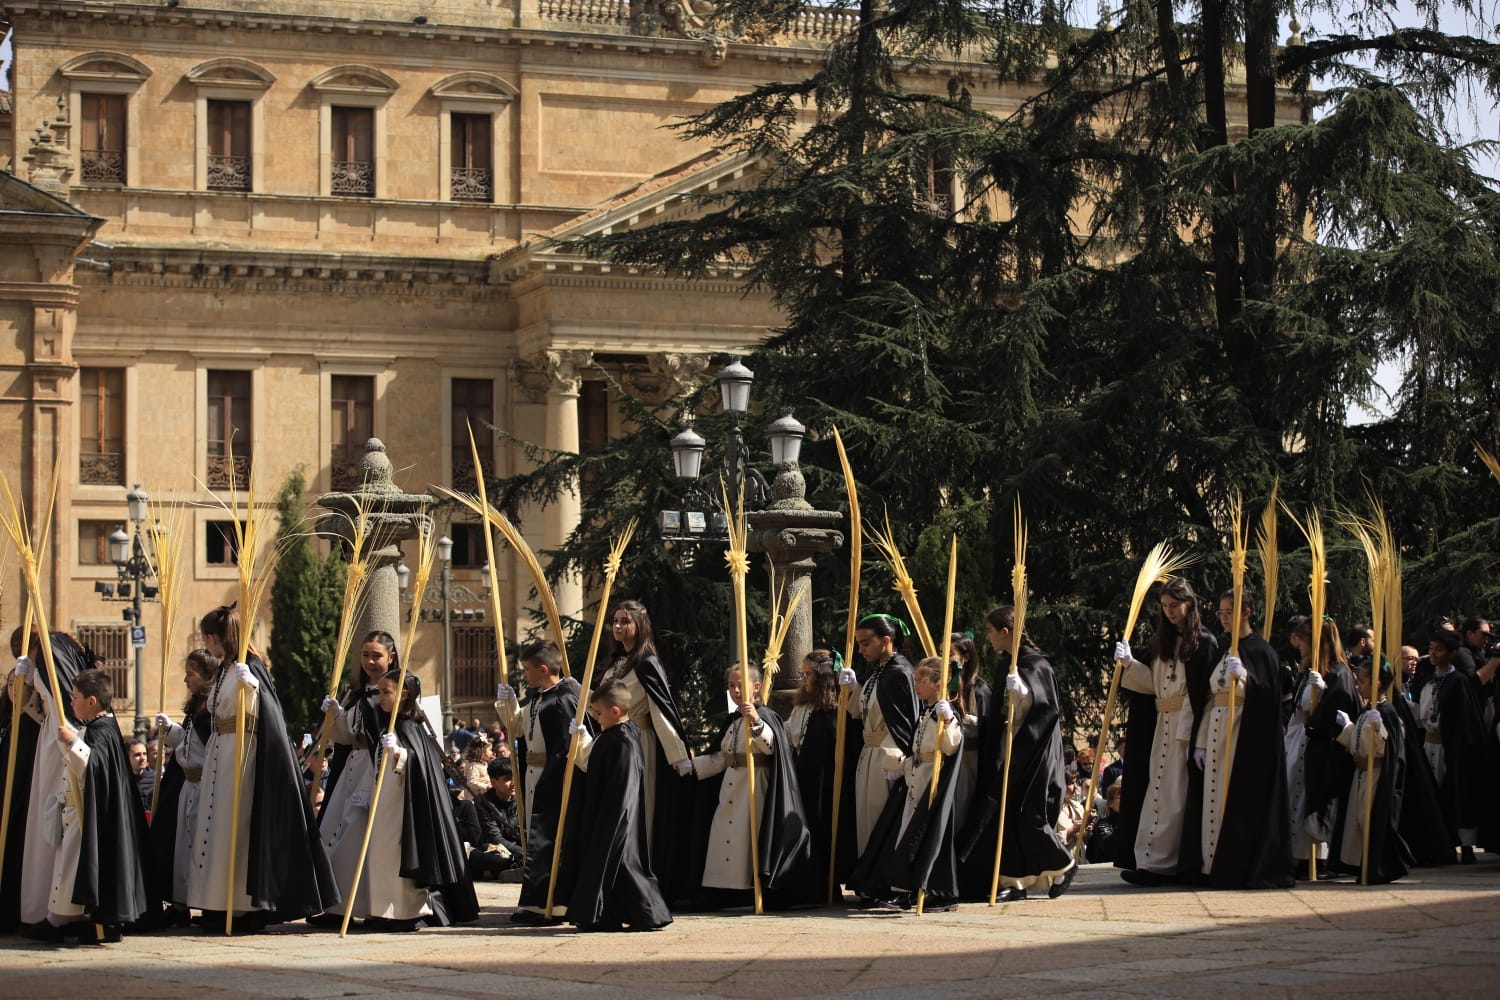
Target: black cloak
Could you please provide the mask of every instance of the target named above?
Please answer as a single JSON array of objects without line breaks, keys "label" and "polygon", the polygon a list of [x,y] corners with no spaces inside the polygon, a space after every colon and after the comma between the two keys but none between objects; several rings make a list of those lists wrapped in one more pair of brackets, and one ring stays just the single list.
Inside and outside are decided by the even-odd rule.
[{"label": "black cloak", "polygon": [[[1415,862],[1399,830],[1407,768],[1404,746],[1404,729],[1399,715],[1389,702],[1382,702],[1378,709],[1387,732],[1387,741],[1379,780],[1375,787],[1369,830],[1369,884],[1385,884],[1404,877]],[[1337,819],[1330,847],[1329,865],[1331,869],[1360,874],[1360,863],[1347,863],[1339,856],[1348,814],[1346,809]],[[1361,800],[1348,802],[1349,810],[1363,811],[1365,803]],[[1352,725],[1362,725],[1362,718],[1355,717]],[[1356,768],[1364,764],[1363,760],[1354,763]]]},{"label": "black cloak", "polygon": [[149,905],[146,874],[142,865],[147,834],[145,816],[133,774],[130,770],[116,718],[107,713],[87,724],[78,734],[91,751],[84,778],[78,785],[82,798],[80,851],[71,901],[84,909],[90,922],[115,925],[131,923],[145,913]]},{"label": "black cloak", "polygon": [[646,803],[643,753],[638,725],[628,719],[600,733],[591,747],[579,817],[588,835],[580,847],[574,869],[574,886],[567,918],[582,930],[617,930],[623,924],[637,930],[659,928],[672,923],[672,916],[650,867],[645,820]]},{"label": "black cloak", "polygon": [[[1405,769],[1405,782],[1398,819],[1400,833],[1414,859],[1414,866],[1439,866],[1453,863],[1457,836],[1448,829],[1437,785],[1425,752],[1425,730],[1418,724],[1410,702],[1399,689],[1390,703],[1402,726]],[[1387,749],[1388,756],[1395,751]]]},{"label": "black cloak", "polygon": [[[16,747],[16,765],[13,785],[0,790],[0,796],[10,801],[11,814],[1,866],[0,893],[0,933],[14,932],[19,925],[20,885],[30,794],[34,773],[37,742],[41,736],[39,723],[23,710],[20,715],[19,727],[13,733],[10,726],[13,710],[10,694],[10,684],[7,680],[0,695],[0,723],[6,727],[0,742],[0,782],[4,781],[4,768],[13,739]],[[63,701],[62,712],[72,728],[82,731],[82,724],[73,713],[70,704],[73,680],[79,671],[92,667],[92,656],[66,633],[54,632],[50,634]],[[33,658],[33,668],[45,675],[45,660],[39,654]],[[31,695],[29,681],[22,691],[22,705]],[[55,730],[45,737],[55,739]]]},{"label": "black cloak", "polygon": [[1326,685],[1306,725],[1305,778],[1306,796],[1302,818],[1323,814],[1331,804],[1337,803],[1340,812],[1344,809],[1354,768],[1352,760],[1336,740],[1340,730],[1335,721],[1336,714],[1341,711],[1351,718],[1358,714],[1359,704],[1352,675],[1346,665],[1336,661],[1325,665],[1322,675]]},{"label": "black cloak", "polygon": [[440,756],[442,752],[422,719],[398,718],[394,733],[408,754],[405,770],[400,876],[428,890],[429,901],[439,925],[470,922],[478,918],[479,907],[473,884],[466,871],[466,857],[454,817]]},{"label": "black cloak", "polygon": [[[1193,713],[1192,735],[1188,746],[1196,745],[1197,728],[1205,720],[1210,702],[1212,674],[1221,658],[1217,638],[1200,627],[1198,642],[1193,654],[1185,664],[1187,697]],[[1202,832],[1204,772],[1190,761],[1188,768],[1188,793],[1179,852],[1178,874],[1196,878],[1203,871]]]},{"label": "black cloak", "polygon": [[[166,761],[161,773],[156,809],[149,817],[147,869],[150,877],[150,889],[153,908],[157,902],[173,903],[173,886],[177,838],[181,836],[192,836],[192,830],[178,831],[178,807],[186,777],[175,755],[163,745]],[[184,717],[182,724],[185,729],[196,734],[205,746],[211,733],[213,718],[204,710],[196,718]],[[190,738],[186,732],[183,739]]]},{"label": "black cloak", "polygon": [[[1239,656],[1247,672],[1242,701],[1243,707],[1236,728],[1236,749],[1210,880],[1217,888],[1288,888],[1292,886],[1291,821],[1286,769],[1284,732],[1281,722],[1282,675],[1279,658],[1271,644],[1253,633],[1240,639]],[[1206,803],[1207,808],[1219,808],[1219,803]]]},{"label": "black cloak", "polygon": [[[656,760],[644,762],[646,767],[655,767],[655,796],[651,829],[651,863],[663,895],[669,901],[687,898],[693,894],[701,878],[701,866],[694,872],[690,862],[693,850],[691,825],[681,820],[691,813],[696,794],[696,779],[691,775],[679,775],[667,759],[662,741],[658,738]],[[654,726],[664,726],[674,731],[686,747],[689,743],[672,695],[664,667],[655,653],[647,653],[637,662],[634,671],[654,707]]]},{"label": "black cloak", "polygon": [[[263,661],[252,653],[247,664],[259,683],[254,787],[249,806],[251,810],[246,888],[255,908],[274,912],[281,920],[293,920],[320,913],[342,901],[331,870],[313,809],[307,796],[295,750],[289,738],[275,685]],[[234,669],[226,660],[225,671]]]},{"label": "black cloak", "polygon": [[[542,911],[546,905],[562,799],[562,792],[570,742],[569,726],[576,716],[578,699],[572,685],[559,683],[544,691],[533,691],[521,708],[528,712],[534,707],[545,742],[546,761],[534,784],[525,789],[524,800],[529,811],[526,845],[527,849],[519,905]],[[558,883],[553,896],[554,905],[566,905],[571,893],[569,849],[578,839],[577,815],[581,797],[575,792],[583,783],[575,772],[566,834],[567,842],[558,866]],[[521,765],[522,781],[529,770],[523,760]],[[539,750],[528,746],[528,755]]]},{"label": "black cloak", "polygon": [[[345,696],[340,705],[348,712],[347,724],[353,734],[365,737],[366,745],[365,749],[374,764],[377,754],[379,737],[384,731],[377,718],[378,687],[372,684],[367,686],[354,686]],[[334,742],[322,801],[318,808],[318,818],[320,822],[325,808],[332,799],[334,789],[355,748],[354,744]]]},{"label": "black cloak", "polygon": [[1132,871],[1137,867],[1134,850],[1141,815],[1150,780],[1150,749],[1153,743],[1157,716],[1154,696],[1121,688],[1118,695],[1123,698],[1126,711],[1124,730],[1126,749],[1121,771],[1121,795],[1120,808],[1113,825],[1116,850],[1112,860],[1116,867]]},{"label": "black cloak", "polygon": [[877,668],[876,698],[881,708],[884,722],[894,742],[904,756],[912,756],[912,742],[920,709],[915,693],[913,666],[901,653],[896,653]]},{"label": "black cloak", "polygon": [[[1068,869],[1073,857],[1059,838],[1056,827],[1066,789],[1060,720],[1060,703],[1052,667],[1044,655],[1033,646],[1023,645],[1016,672],[1033,699],[1031,709],[1017,724],[1012,740],[1004,842],[1001,858],[1001,874],[1016,879]],[[979,779],[972,816],[962,843],[962,853],[973,871],[990,875],[979,884],[964,885],[965,898],[988,898],[997,840],[1009,699],[1008,691],[992,700],[987,736],[980,750]],[[996,667],[997,678],[1009,672],[1010,655],[1003,652]]]},{"label": "black cloak", "polygon": [[1440,685],[1435,694],[1439,731],[1444,751],[1445,777],[1438,787],[1442,814],[1456,846],[1460,829],[1480,829],[1485,817],[1485,798],[1493,793],[1491,780],[1487,780],[1485,768],[1487,743],[1477,679],[1456,668],[1442,679],[1436,673],[1430,683]]},{"label": "black cloak", "polygon": [[[913,891],[924,890],[935,897],[958,898],[960,890],[955,839],[956,828],[955,797],[963,748],[962,741],[953,755],[945,755],[939,771],[937,797],[929,802],[928,790],[924,788],[903,835],[901,824],[910,790],[903,780],[894,785],[850,881],[861,895],[880,899],[887,898],[892,888]],[[923,715],[930,715],[931,707],[924,709]],[[957,718],[950,724],[962,726]],[[935,718],[926,724],[937,725]]]},{"label": "black cloak", "polygon": [[[795,761],[798,788],[811,837],[809,901],[826,899],[832,831],[836,736],[838,710],[834,709],[809,712]],[[847,752],[849,747],[859,745],[859,733],[851,718],[846,725],[844,771],[840,788],[839,837],[836,859],[835,884],[846,882],[857,860],[857,843],[853,819],[855,807],[855,770],[859,755]]]}]

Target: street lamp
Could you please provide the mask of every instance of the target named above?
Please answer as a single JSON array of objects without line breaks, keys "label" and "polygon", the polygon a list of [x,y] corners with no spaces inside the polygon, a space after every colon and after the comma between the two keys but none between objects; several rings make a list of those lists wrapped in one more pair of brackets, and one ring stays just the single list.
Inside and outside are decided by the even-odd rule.
[{"label": "street lamp", "polygon": [[442,717],[442,738],[446,739],[452,728],[452,672],[451,667],[452,645],[450,605],[451,595],[451,565],[453,546],[453,540],[445,534],[437,541],[437,555],[441,565],[440,576],[443,623],[442,646],[442,666],[443,674],[441,707]]},{"label": "street lamp", "polygon": [[147,582],[153,574],[142,543],[142,525],[146,521],[148,495],[137,483],[126,495],[128,518],[133,525],[133,534],[127,534],[122,524],[108,538],[109,560],[116,566],[118,582],[116,593],[120,599],[131,599],[131,607],[123,612],[123,618],[131,623],[131,640],[134,651],[134,696],[135,714],[133,731],[136,738],[144,738],[149,728],[144,712],[143,688],[145,632],[141,616],[143,599],[155,598],[158,587]]}]

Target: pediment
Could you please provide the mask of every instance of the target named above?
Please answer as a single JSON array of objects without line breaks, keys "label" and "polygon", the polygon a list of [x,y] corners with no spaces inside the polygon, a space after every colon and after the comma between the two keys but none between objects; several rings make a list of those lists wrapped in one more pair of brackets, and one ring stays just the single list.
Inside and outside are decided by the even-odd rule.
[{"label": "pediment", "polygon": [[322,93],[363,95],[367,96],[390,95],[398,89],[399,85],[393,78],[377,69],[359,65],[345,65],[332,68],[315,77],[309,84],[313,89]]},{"label": "pediment", "polygon": [[262,90],[269,88],[276,80],[274,74],[262,67],[247,60],[226,57],[208,61],[196,66],[185,74],[187,79],[195,85]]},{"label": "pediment", "polygon": [[5,171],[0,171],[0,213],[14,213],[18,215],[68,216],[83,219],[91,219],[90,215],[72,204],[36,187]]},{"label": "pediment", "polygon": [[152,70],[142,62],[127,54],[102,50],[82,54],[67,61],[58,68],[59,74],[71,80],[142,83],[152,75]]},{"label": "pediment", "polygon": [[452,75],[433,85],[430,91],[434,97],[444,100],[507,102],[518,96],[518,89],[498,76],[480,72],[465,72]]}]

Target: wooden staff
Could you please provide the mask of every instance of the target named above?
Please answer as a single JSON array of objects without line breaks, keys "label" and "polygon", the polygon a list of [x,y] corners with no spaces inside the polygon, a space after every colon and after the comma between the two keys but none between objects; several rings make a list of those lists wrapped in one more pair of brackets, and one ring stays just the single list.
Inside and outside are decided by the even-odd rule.
[{"label": "wooden staff", "polygon": [[[572,676],[568,658],[566,638],[554,592],[547,581],[545,573],[534,551],[517,528],[503,514],[486,504],[485,516],[488,522],[496,528],[521,557],[533,581],[533,586],[542,605],[562,657],[561,676],[565,677]],[[498,588],[492,584],[492,592],[498,592]]]},{"label": "wooden staff", "polygon": [[[1165,543],[1158,543],[1148,554],[1137,576],[1124,632],[1125,637],[1133,635],[1139,613],[1152,586],[1179,572],[1192,562],[1192,558],[1174,554]],[[1095,758],[1095,766],[1091,772],[1088,791],[1084,799],[1084,813],[1080,828],[1087,831],[1090,819],[1110,723],[1113,715],[1122,673],[1125,665],[1123,660],[1116,660],[1107,696]],[[1085,838],[1080,835],[1074,849],[1075,865],[1083,855]]]},{"label": "wooden staff", "polygon": [[[736,646],[741,675],[741,696],[753,700],[748,660],[748,639],[745,586],[749,567],[742,490],[737,508],[731,507],[726,490],[724,507],[732,513],[728,520],[729,547],[725,557],[732,580],[735,605],[735,630]],[[758,916],[763,913],[762,888],[759,871],[759,838],[756,793],[756,769],[752,736],[746,724],[746,772],[749,803],[749,823],[754,911]]]},{"label": "wooden staff", "polygon": [[[1296,521],[1307,540],[1309,546],[1311,567],[1309,592],[1312,628],[1311,632],[1310,673],[1319,673],[1324,633],[1324,615],[1326,592],[1326,549],[1319,513],[1314,509],[1309,514],[1306,522]],[[1317,849],[1320,844],[1309,839],[1309,880],[1315,882],[1317,878]],[[1315,711],[1319,700],[1319,690],[1314,687],[1309,692],[1309,712]]]},{"label": "wooden staff", "polygon": [[[382,752],[378,756],[378,765],[365,828],[358,858],[350,888],[346,896],[345,909],[340,930],[340,938],[346,936],[354,908],[380,801],[388,764],[394,769],[395,755]],[[424,593],[436,555],[435,531],[431,519],[424,516],[419,523],[417,566],[414,579],[417,594]],[[395,698],[386,726],[386,735],[393,735],[405,693],[405,684],[420,615],[410,615],[402,649]]]},{"label": "wooden staff", "polygon": [[[1020,499],[1017,495],[1014,517],[1014,561],[1012,573],[1013,601],[1014,612],[1008,677],[1017,677],[1027,606],[1027,577],[1025,559],[1027,535]],[[1007,716],[996,846],[989,906],[995,906],[997,902],[1006,820],[1015,717],[1015,699],[1008,687],[1005,692]]]},{"label": "wooden staff", "polygon": [[[487,526],[484,535],[489,575],[491,609],[497,657],[497,686],[509,682],[509,670],[503,623],[503,610],[498,579],[498,565],[495,556],[493,535]],[[471,423],[468,428],[472,460],[476,475],[481,516],[487,520],[491,509],[487,499],[487,484],[479,456]],[[557,638],[560,647],[564,646],[563,638],[560,634]],[[516,784],[524,784],[524,780]]]},{"label": "wooden staff", "polygon": [[[159,712],[166,713],[167,681],[172,665],[172,641],[181,604],[182,591],[179,586],[182,555],[186,539],[185,524],[185,507],[178,505],[168,513],[166,523],[159,517],[147,516],[147,529],[151,539],[149,559],[158,582],[161,619],[161,671],[159,697]],[[153,784],[150,812],[154,824],[167,757],[162,728],[158,727],[155,734],[157,747],[156,777]]]},{"label": "wooden staff", "polygon": [[[1231,550],[1230,557],[1232,584],[1233,614],[1230,627],[1231,635],[1229,656],[1238,658],[1244,599],[1244,577],[1246,569],[1248,541],[1243,523],[1243,507],[1241,497],[1237,491],[1231,502]],[[1233,676],[1228,676],[1226,668],[1226,679],[1228,691],[1228,713],[1226,726],[1225,749],[1222,761],[1223,777],[1218,814],[1221,827],[1227,803],[1229,785],[1232,774],[1232,763],[1235,750],[1235,699],[1238,683]]]},{"label": "wooden staff", "polygon": [[[345,665],[351,654],[355,626],[366,602],[374,556],[369,543],[369,511],[365,505],[363,494],[355,493],[355,514],[350,521],[350,554],[347,568],[342,608],[334,649],[334,659],[328,697],[337,699]],[[335,709],[325,712],[315,749],[309,760],[321,766]],[[309,802],[315,805],[320,783],[315,779],[309,786]]]},{"label": "wooden staff", "polygon": [[[939,698],[945,700],[948,696],[949,668],[952,649],[952,634],[956,588],[957,560],[957,535],[953,534],[951,541],[943,632],[943,653],[941,659],[939,687]],[[937,740],[929,789],[929,816],[937,798],[943,754],[943,739],[946,723],[940,717],[937,721]],[[923,915],[925,900],[925,886],[918,889],[916,905],[916,915]],[[914,756],[920,754],[921,747],[913,747]]]},{"label": "wooden staff", "polygon": [[1273,482],[1272,492],[1263,511],[1257,533],[1257,549],[1263,572],[1264,588],[1264,615],[1261,630],[1262,638],[1269,642],[1272,638],[1272,632],[1279,582],[1278,507],[1279,478]]},{"label": "wooden staff", "polygon": [[[844,476],[850,511],[850,584],[843,665],[852,670],[856,626],[859,608],[859,590],[862,562],[862,529],[857,488],[847,454],[836,424],[833,434]],[[827,901],[830,906],[834,899],[841,799],[843,786],[848,702],[852,685],[840,685],[836,723],[829,859],[827,882]]]},{"label": "wooden staff", "polygon": [[612,541],[610,552],[605,563],[605,575],[594,632],[592,636],[582,679],[575,719],[575,731],[571,734],[566,769],[563,776],[563,786],[556,838],[554,843],[544,916],[550,920],[553,915],[555,892],[562,846],[565,832],[573,777],[581,742],[581,729],[586,715],[596,656],[609,611],[609,600],[613,585],[622,563],[623,554],[637,527],[637,520],[632,518],[618,537]]},{"label": "wooden staff", "polygon": [[[22,712],[23,683],[20,677],[12,673],[10,695],[12,702],[12,710],[4,792],[3,814],[0,814],[0,858],[4,857],[5,847],[8,841],[8,834],[15,787],[14,782],[18,750],[17,740]],[[33,613],[29,605],[24,618],[22,637],[23,649],[29,653]],[[4,866],[0,864],[0,883],[3,883]],[[0,566],[0,575],[6,571]]]},{"label": "wooden staff", "polygon": [[[1369,710],[1377,711],[1380,696],[1379,677],[1382,639],[1386,637],[1385,620],[1389,602],[1390,581],[1395,554],[1393,536],[1382,506],[1372,494],[1370,500],[1374,515],[1368,520],[1350,514],[1342,521],[1359,542],[1366,556],[1369,572],[1369,590],[1371,602],[1371,620],[1373,635],[1370,673]],[[1367,748],[1365,799],[1363,805],[1361,884],[1369,885],[1369,864],[1370,826],[1373,814],[1375,775],[1375,740],[1372,735]],[[1356,723],[1356,740],[1364,725],[1362,716]]]}]

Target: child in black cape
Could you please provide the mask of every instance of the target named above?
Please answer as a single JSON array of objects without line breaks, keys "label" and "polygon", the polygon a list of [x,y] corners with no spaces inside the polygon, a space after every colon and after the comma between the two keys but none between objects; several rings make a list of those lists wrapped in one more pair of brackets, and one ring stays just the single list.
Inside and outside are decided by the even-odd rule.
[{"label": "child in black cape", "polygon": [[[1369,781],[1374,783],[1368,842],[1370,857],[1368,884],[1386,884],[1406,876],[1415,862],[1399,830],[1408,765],[1406,760],[1403,727],[1399,715],[1384,694],[1390,688],[1392,669],[1383,662],[1380,668],[1381,697],[1376,708],[1368,708],[1368,695],[1360,699],[1368,710],[1352,719],[1341,713],[1334,719],[1339,731],[1335,742],[1350,755],[1354,769],[1346,799],[1349,807],[1337,817],[1330,849],[1330,869],[1356,875],[1363,870],[1365,801]],[[1370,665],[1367,661],[1354,670],[1356,692],[1369,692]],[[1375,753],[1375,771],[1369,771],[1369,751],[1373,742]]]},{"label": "child in black cape", "polygon": [[607,680],[591,695],[589,710],[602,731],[580,755],[579,764],[587,772],[580,819],[589,836],[576,857],[574,890],[568,911],[569,920],[582,931],[655,930],[672,923],[672,916],[651,868],[646,832],[645,761],[638,727],[627,715],[632,695],[621,681]]}]

